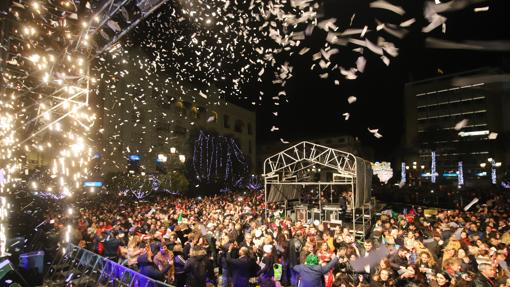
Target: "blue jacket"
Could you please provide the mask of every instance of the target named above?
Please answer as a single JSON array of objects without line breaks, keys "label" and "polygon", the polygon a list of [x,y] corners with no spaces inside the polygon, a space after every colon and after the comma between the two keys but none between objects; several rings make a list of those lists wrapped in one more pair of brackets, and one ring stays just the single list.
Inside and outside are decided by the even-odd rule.
[{"label": "blue jacket", "polygon": [[[140,273],[151,278],[156,280],[163,281],[165,280],[165,275],[168,270],[164,270],[164,272],[161,272],[156,265],[151,261],[149,261],[147,254],[142,254],[144,255],[140,255],[137,259],[138,265],[140,269]],[[169,266],[168,269],[170,268]]]},{"label": "blue jacket", "polygon": [[232,272],[232,281],[234,287],[244,287],[249,285],[249,280],[253,273],[253,269],[254,269],[253,265],[255,264],[251,258],[247,256],[244,256],[237,259],[232,259],[230,251],[227,254],[226,260],[229,264],[231,268]]},{"label": "blue jacket", "polygon": [[319,265],[308,265],[302,264],[294,266],[293,270],[300,274],[300,287],[319,287],[325,285],[324,277],[330,270],[332,268],[338,263],[338,258],[334,257],[327,265],[323,267]]}]

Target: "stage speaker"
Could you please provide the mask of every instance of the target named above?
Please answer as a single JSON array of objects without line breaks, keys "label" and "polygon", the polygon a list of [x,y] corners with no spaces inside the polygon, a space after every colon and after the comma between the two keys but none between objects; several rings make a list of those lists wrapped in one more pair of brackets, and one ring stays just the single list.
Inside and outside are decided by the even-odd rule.
[{"label": "stage speaker", "polygon": [[25,287],[36,286],[34,285],[29,285],[24,279],[16,270],[9,260],[7,259],[0,262],[0,286],[11,287]]},{"label": "stage speaker", "polygon": [[42,285],[44,276],[44,255],[45,255],[44,251],[33,251],[35,252],[24,253],[19,256],[19,266],[18,264],[20,274],[25,278],[27,282],[31,284],[31,286]]}]

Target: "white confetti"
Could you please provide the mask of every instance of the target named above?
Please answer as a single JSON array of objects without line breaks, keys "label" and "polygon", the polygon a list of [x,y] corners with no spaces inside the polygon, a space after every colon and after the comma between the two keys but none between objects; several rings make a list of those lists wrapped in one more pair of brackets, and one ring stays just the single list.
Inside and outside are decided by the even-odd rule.
[{"label": "white confetti", "polygon": [[394,5],[382,0],[371,2],[369,6],[372,8],[377,8],[391,11],[398,14],[402,16],[406,13],[405,12],[401,7]]},{"label": "white confetti", "polygon": [[348,97],[348,100],[347,100],[349,104],[352,104],[356,102],[357,100],[358,99],[354,96],[352,96]]},{"label": "white confetti", "polygon": [[489,6],[484,6],[486,7],[480,7],[474,8],[474,12],[484,12],[489,11]]},{"label": "white confetti", "polygon": [[365,69],[366,63],[367,62],[365,58],[363,56],[359,56],[357,60],[356,59],[356,64],[357,70],[361,73],[363,73]]},{"label": "white confetti", "polygon": [[303,48],[299,51],[300,56],[301,55],[303,55],[307,53],[310,49],[311,48],[305,47]]},{"label": "white confetti", "polygon": [[488,140],[493,140],[497,139],[498,135],[498,133],[492,132],[491,132],[488,137],[490,139]]},{"label": "white confetti", "polygon": [[379,138],[377,139],[384,137],[379,133],[379,129],[372,129],[368,128],[368,131],[374,135],[374,137]]},{"label": "white confetti", "polygon": [[466,119],[464,119],[462,120],[455,125],[454,129],[458,131],[459,131],[468,125],[468,120]]}]

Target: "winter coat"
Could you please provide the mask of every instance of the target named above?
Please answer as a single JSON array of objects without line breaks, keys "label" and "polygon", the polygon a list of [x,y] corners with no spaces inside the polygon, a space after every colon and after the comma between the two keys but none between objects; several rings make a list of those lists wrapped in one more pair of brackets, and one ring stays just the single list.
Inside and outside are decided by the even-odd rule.
[{"label": "winter coat", "polygon": [[302,264],[294,266],[293,270],[300,274],[300,287],[319,287],[325,285],[324,277],[330,270],[332,268],[338,263],[338,258],[334,257],[327,265],[323,267],[319,265],[308,265]]},{"label": "winter coat", "polygon": [[144,254],[139,256],[137,260],[140,271],[139,271],[141,274],[156,280],[163,281],[165,280],[165,274],[169,271],[167,270],[163,270],[163,272],[159,270],[156,264],[148,259],[148,254]]},{"label": "winter coat", "polygon": [[477,287],[494,287],[496,286],[494,280],[492,281],[493,283],[487,278],[484,276],[480,274],[473,280],[473,285]]},{"label": "winter coat", "polygon": [[207,271],[209,262],[205,255],[201,255],[199,256],[192,256],[186,261],[184,269],[186,273],[186,277],[187,285],[194,287],[205,287],[206,285]]},{"label": "winter coat", "polygon": [[253,275],[254,265],[255,264],[252,258],[245,256],[236,259],[232,258],[231,254],[229,251],[227,254],[226,260],[229,265],[230,270],[231,270],[233,286],[236,287],[241,287],[248,286],[249,282],[249,278]]}]

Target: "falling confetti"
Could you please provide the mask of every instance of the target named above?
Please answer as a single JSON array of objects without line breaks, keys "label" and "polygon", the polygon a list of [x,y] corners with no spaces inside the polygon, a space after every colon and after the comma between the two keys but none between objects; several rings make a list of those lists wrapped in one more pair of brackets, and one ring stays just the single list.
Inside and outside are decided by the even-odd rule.
[{"label": "falling confetti", "polygon": [[455,125],[454,129],[458,131],[459,131],[465,127],[467,126],[469,121],[466,119],[464,119],[462,120]]},{"label": "falling confetti", "polygon": [[378,138],[382,138],[382,136],[379,132],[379,129],[372,129],[368,128],[368,131],[374,135],[374,137]]},{"label": "falling confetti", "polygon": [[493,140],[497,139],[498,135],[498,133],[492,132],[491,132],[488,137],[490,139],[488,140]]}]

